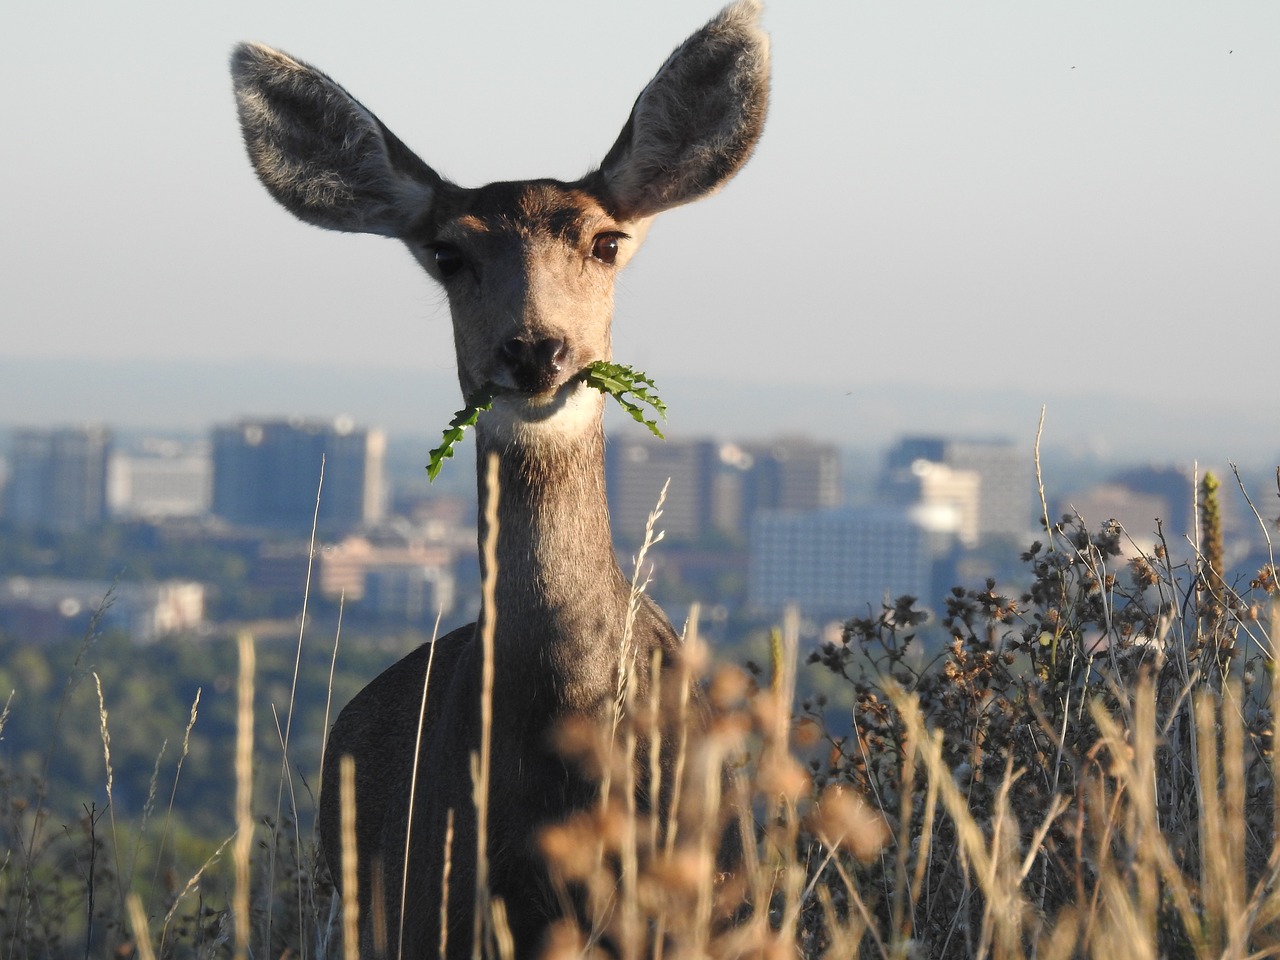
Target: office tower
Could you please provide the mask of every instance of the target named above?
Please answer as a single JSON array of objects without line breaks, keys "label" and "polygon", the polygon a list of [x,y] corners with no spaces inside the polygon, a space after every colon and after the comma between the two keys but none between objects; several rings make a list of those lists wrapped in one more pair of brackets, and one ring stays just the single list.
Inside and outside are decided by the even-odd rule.
[{"label": "office tower", "polygon": [[[313,516],[323,533],[345,532],[380,520],[383,508],[383,466],[386,442],[380,431],[360,429],[344,418],[331,423],[312,420],[243,420],[236,424],[216,427],[213,432],[213,513],[234,524],[305,535],[311,530]],[[316,501],[320,487],[318,515]]]},{"label": "office tower", "polygon": [[936,556],[946,553],[954,542],[969,549],[977,546],[980,538],[981,477],[976,471],[955,469],[943,463],[918,458],[907,468],[897,469],[885,477],[882,486],[882,493],[887,503],[910,508],[914,517],[930,532],[932,551]]},{"label": "office tower", "polygon": [[842,502],[840,454],[834,445],[799,439],[782,439],[776,441],[747,443],[737,448],[745,458],[743,465],[743,510],[747,519],[760,510],[812,510],[838,507]]},{"label": "office tower", "polygon": [[670,479],[658,529],[674,540],[694,541],[712,529],[715,480],[718,464],[718,446],[707,439],[693,441],[642,439],[611,443],[607,448],[606,467],[609,507],[614,535],[624,542],[639,544],[649,516],[656,506],[663,486]]},{"label": "office tower", "polygon": [[954,471],[970,471],[978,477],[976,539],[971,545],[977,545],[990,538],[1026,539],[1034,528],[1032,517],[1033,465],[1031,452],[1009,442],[962,440],[933,437],[908,437],[900,441],[888,454],[882,481],[882,492],[894,502],[900,503],[904,482],[910,483],[913,471],[917,477],[926,472],[921,464],[940,464]]},{"label": "office tower", "polygon": [[28,527],[47,527],[67,531],[102,522],[106,515],[107,464],[111,440],[110,433],[101,426],[50,430],[20,430],[15,434],[10,465],[10,475],[5,494],[5,515],[11,522]]},{"label": "office tower", "polygon": [[905,509],[878,506],[806,511],[761,511],[751,522],[748,588],[750,607],[760,612],[774,614],[793,603],[807,616],[843,618],[879,611],[882,602],[907,593],[921,598],[930,587],[930,563],[924,530]]}]

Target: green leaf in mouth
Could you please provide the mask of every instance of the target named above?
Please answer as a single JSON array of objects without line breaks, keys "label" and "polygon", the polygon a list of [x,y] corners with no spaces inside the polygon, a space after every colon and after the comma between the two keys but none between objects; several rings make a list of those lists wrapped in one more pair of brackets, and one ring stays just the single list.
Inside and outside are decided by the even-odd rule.
[{"label": "green leaf in mouth", "polygon": [[456,413],[445,430],[440,445],[430,451],[427,469],[429,481],[433,481],[439,473],[445,460],[453,457],[455,444],[463,438],[465,429],[475,425],[481,412],[491,409],[498,389],[489,383],[471,397],[466,407]]},{"label": "green leaf in mouth", "polygon": [[[665,439],[657,424],[657,417],[666,420],[667,407],[657,394],[655,382],[645,374],[626,365],[597,360],[578,376],[585,384],[613,397],[633,419],[644,425],[658,438]],[[440,445],[430,451],[427,469],[429,480],[434,480],[442,468],[444,461],[453,456],[455,444],[463,438],[466,429],[475,425],[481,413],[490,409],[501,390],[490,382],[469,398],[466,406],[456,413],[444,432]],[[658,416],[653,419],[646,419],[644,405],[649,405]]]},{"label": "green leaf in mouth", "polygon": [[[581,378],[586,384],[612,396],[636,421],[643,424],[659,439],[666,439],[657,424],[657,419],[646,419],[643,404],[648,404],[662,420],[666,420],[667,407],[656,392],[656,383],[645,374],[626,365],[598,361],[587,368]],[[629,392],[634,399],[626,397]]]}]

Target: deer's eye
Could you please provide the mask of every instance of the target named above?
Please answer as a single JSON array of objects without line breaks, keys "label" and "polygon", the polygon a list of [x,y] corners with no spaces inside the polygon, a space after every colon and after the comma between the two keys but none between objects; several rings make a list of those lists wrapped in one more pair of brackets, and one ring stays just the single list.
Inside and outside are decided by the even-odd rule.
[{"label": "deer's eye", "polygon": [[465,264],[464,258],[456,248],[448,245],[439,245],[434,248],[433,253],[434,262],[444,278],[450,278],[459,272]]},{"label": "deer's eye", "polygon": [[593,258],[607,264],[615,263],[619,250],[619,239],[625,239],[626,235],[614,232],[606,232],[598,235],[594,238],[591,253]]}]

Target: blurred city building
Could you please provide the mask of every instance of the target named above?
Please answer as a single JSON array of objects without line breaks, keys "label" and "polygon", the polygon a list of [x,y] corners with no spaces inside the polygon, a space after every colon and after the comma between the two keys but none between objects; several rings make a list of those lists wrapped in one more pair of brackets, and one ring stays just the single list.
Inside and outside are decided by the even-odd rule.
[{"label": "blurred city building", "polygon": [[843,501],[839,450],[833,445],[798,439],[745,443],[724,443],[706,439],[660,441],[653,437],[612,443],[607,450],[607,487],[614,534],[627,541],[639,540],[664,484],[671,479],[658,528],[674,541],[697,541],[713,533],[741,539],[746,533],[752,516],[763,510],[809,510],[836,507]]},{"label": "blurred city building", "polygon": [[115,583],[45,578],[11,577],[0,583],[0,628],[30,642],[44,642],[84,634],[91,628],[101,630],[116,629],[127,632],[135,642],[150,642],[167,635],[199,630],[204,622],[205,590],[203,584],[187,581],[169,581],[145,583]]},{"label": "blurred city building", "polygon": [[[301,535],[309,533],[314,518],[321,533],[342,533],[376,522],[383,517],[385,438],[380,431],[356,427],[349,419],[341,418],[332,422],[299,419],[279,420],[243,420],[235,424],[215,427],[212,435],[213,457],[212,513],[233,524]],[[317,488],[320,492],[317,513]]]},{"label": "blurred city building", "polygon": [[887,476],[882,490],[888,502],[909,508],[914,518],[929,532],[931,553],[936,556],[945,555],[955,544],[968,550],[977,547],[980,541],[981,477],[975,470],[954,469],[944,463],[918,458],[909,467],[897,469]]},{"label": "blurred city building", "polygon": [[[1117,520],[1128,535],[1121,540],[1122,551],[1127,555],[1151,554],[1157,543],[1157,518],[1168,516],[1169,504],[1165,498],[1158,495],[1138,492],[1120,483],[1108,482],[1093,485],[1069,494],[1063,501],[1063,508],[1057,512],[1061,515],[1079,515],[1089,531],[1097,531],[1109,521]],[[1061,517],[1055,516],[1050,519],[1056,522]]]},{"label": "blurred city building", "polygon": [[752,519],[749,550],[748,597],[750,607],[761,613],[776,613],[792,603],[809,617],[849,617],[869,609],[878,613],[883,602],[903,594],[925,597],[930,586],[931,570],[926,531],[905,508],[865,506],[806,511],[761,511]]},{"label": "blurred city building", "polygon": [[839,507],[844,500],[839,449],[833,445],[804,439],[785,438],[766,442],[728,443],[720,445],[719,454],[722,467],[719,487],[718,518],[722,531],[738,533],[746,531],[753,516],[763,510],[815,510]]},{"label": "blurred city building", "polygon": [[[1166,539],[1180,542],[1195,534],[1196,475],[1192,468],[1169,465],[1144,465],[1127,468],[1111,475],[1110,481],[1143,496],[1159,499],[1162,503],[1146,516],[1131,516],[1132,520],[1145,522],[1138,529],[1155,529],[1154,520],[1159,517]],[[1220,498],[1220,508],[1226,523],[1230,525],[1235,497],[1225,496]],[[1219,480],[1225,479],[1230,474],[1218,471]],[[1146,510],[1151,511],[1155,504],[1147,504]]]},{"label": "blurred city building", "polygon": [[5,516],[12,522],[23,527],[46,527],[68,532],[106,520],[107,463],[111,445],[111,433],[101,426],[48,430],[23,429],[14,433],[4,500]]},{"label": "blurred city building", "polygon": [[108,505],[111,516],[121,519],[139,519],[152,521],[182,517],[202,517],[209,513],[212,500],[212,460],[208,441],[186,442],[149,438],[142,441],[139,450],[133,452],[113,451],[108,464]]},{"label": "blurred city building", "polygon": [[384,617],[396,617],[418,624],[433,621],[436,615],[450,615],[455,605],[454,551],[451,547],[416,537],[384,537],[353,536],[323,548],[320,556],[319,579],[321,591],[332,600],[341,597],[350,602],[363,603],[366,610]]},{"label": "blurred city building", "polygon": [[[965,440],[936,437],[905,437],[887,453],[880,491],[887,502],[901,505],[949,503],[962,516],[956,533],[965,547],[977,547],[991,539],[1025,540],[1032,532],[1033,459],[1029,452],[1009,442]],[[977,477],[976,512],[971,512],[971,494],[961,494],[960,485],[968,482],[960,478],[965,472]],[[929,465],[940,465],[950,472],[931,470]]]},{"label": "blurred city building", "polygon": [[638,545],[642,540],[649,515],[654,511],[665,484],[667,490],[658,527],[669,540],[696,541],[713,529],[715,481],[719,463],[718,444],[708,440],[661,440],[650,438],[610,443],[607,448],[606,469],[609,508],[614,535],[621,541]]}]

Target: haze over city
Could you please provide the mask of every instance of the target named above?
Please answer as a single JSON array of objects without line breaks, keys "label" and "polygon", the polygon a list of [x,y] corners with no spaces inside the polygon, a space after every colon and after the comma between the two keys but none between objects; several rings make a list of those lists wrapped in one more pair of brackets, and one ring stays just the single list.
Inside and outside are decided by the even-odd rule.
[{"label": "haze over city", "polygon": [[[1275,456],[1274,415],[1265,402],[1274,364],[1275,267],[1280,255],[1280,7],[1261,1],[1217,4],[770,4],[765,13],[776,62],[772,114],[757,156],[722,197],[664,216],[619,284],[615,354],[659,379],[678,434],[765,435],[790,430],[852,446],[876,446],[908,430],[1033,438],[1041,403],[1049,404],[1046,442],[1137,456],[1268,461]],[[304,227],[279,211],[254,180],[237,132],[225,60],[238,39],[272,42],[330,72],[441,172],[463,184],[537,175],[575,178],[601,159],[659,58],[719,2],[478,4],[371,3],[353,11],[292,2],[171,8],[132,0],[120,5],[27,5],[8,14],[0,60],[17,148],[4,152],[5,351],[0,358],[0,423],[11,427],[96,420],[127,427],[196,428],[244,414],[337,415],[431,436],[458,406],[451,337],[443,297],[396,245]]]}]

